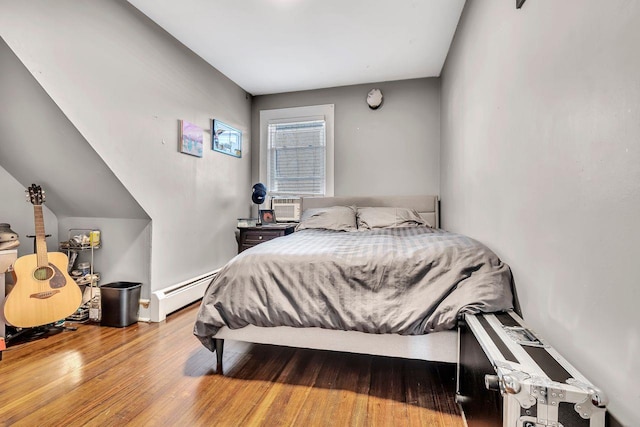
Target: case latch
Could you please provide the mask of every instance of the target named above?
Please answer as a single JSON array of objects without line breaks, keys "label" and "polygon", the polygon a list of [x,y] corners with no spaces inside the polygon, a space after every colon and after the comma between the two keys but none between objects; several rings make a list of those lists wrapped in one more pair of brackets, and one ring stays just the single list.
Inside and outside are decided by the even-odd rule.
[{"label": "case latch", "polygon": [[502,326],[505,332],[512,340],[518,344],[526,346],[540,347],[544,348],[549,346],[538,339],[535,334],[528,329],[523,327],[517,326]]}]

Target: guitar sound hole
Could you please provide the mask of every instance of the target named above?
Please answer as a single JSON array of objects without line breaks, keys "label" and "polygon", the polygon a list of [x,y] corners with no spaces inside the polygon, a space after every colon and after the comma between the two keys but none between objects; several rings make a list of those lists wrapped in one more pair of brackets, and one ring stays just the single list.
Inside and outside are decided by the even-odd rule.
[{"label": "guitar sound hole", "polygon": [[38,267],[34,272],[34,278],[37,280],[49,280],[54,274],[54,270],[50,267]]}]

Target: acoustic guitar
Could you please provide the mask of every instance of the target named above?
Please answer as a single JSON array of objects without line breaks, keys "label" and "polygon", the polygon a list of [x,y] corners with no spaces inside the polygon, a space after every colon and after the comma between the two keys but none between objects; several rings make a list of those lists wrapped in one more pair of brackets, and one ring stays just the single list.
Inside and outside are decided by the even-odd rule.
[{"label": "acoustic guitar", "polygon": [[6,321],[16,327],[34,327],[53,323],[65,318],[75,312],[82,302],[82,294],[80,288],[67,272],[68,264],[68,258],[66,254],[59,252],[47,252],[42,206],[45,197],[41,187],[34,184],[27,189],[27,197],[34,207],[36,239],[36,253],[18,258],[14,264],[13,274],[16,282],[14,287],[5,300],[4,313]]}]

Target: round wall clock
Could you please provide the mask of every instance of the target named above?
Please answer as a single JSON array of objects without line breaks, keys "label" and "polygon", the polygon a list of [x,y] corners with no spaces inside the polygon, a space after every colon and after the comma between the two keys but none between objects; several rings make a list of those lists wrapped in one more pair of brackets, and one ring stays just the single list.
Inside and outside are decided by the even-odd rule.
[{"label": "round wall clock", "polygon": [[382,105],[383,101],[383,97],[382,93],[380,89],[373,89],[368,93],[367,98],[367,102],[368,106],[372,109],[377,109]]}]

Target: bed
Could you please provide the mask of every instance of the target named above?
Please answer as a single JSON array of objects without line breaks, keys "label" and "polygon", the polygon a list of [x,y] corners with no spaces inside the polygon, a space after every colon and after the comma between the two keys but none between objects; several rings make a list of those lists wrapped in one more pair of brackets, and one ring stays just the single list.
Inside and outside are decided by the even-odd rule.
[{"label": "bed", "polygon": [[[468,237],[439,229],[438,200],[436,196],[394,196],[390,197],[355,197],[307,198],[303,200],[303,218],[297,232],[259,245],[241,253],[224,266],[208,287],[200,307],[193,332],[207,348],[217,353],[217,362],[221,368],[224,339],[230,340],[455,363],[457,359],[457,342],[456,321],[461,312],[493,312],[511,309],[513,302],[510,268],[485,246]],[[389,212],[395,215],[396,226],[386,228]],[[356,230],[351,222],[351,210],[355,216]],[[326,226],[326,218],[331,218],[330,225]]]}]

